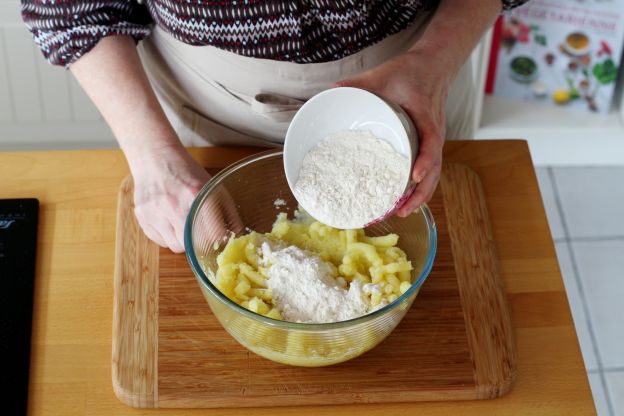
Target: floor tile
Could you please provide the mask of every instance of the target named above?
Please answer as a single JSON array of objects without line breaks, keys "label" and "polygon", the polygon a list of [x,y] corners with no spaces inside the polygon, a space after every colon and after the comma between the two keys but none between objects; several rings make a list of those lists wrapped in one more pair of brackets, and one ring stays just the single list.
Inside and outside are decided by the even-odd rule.
[{"label": "floor tile", "polygon": [[548,221],[553,239],[561,239],[565,237],[560,214],[557,204],[548,168],[544,167],[536,168],[536,174],[546,212]]},{"label": "floor tile", "polygon": [[588,308],[589,320],[594,332],[601,361],[604,368],[624,367],[624,246],[624,240],[571,242]]},{"label": "floor tile", "polygon": [[569,243],[561,242],[555,244],[558,259],[574,321],[575,327],[579,341],[586,369],[593,370],[598,368],[595,352],[595,348],[591,336],[588,322],[580,292],[571,260],[569,252]]},{"label": "floor tile", "polygon": [[571,238],[581,237],[624,236],[624,218],[622,208],[624,204],[624,166],[616,167],[575,167],[553,168],[555,186],[561,202],[563,213],[563,220],[569,232]]},{"label": "floor tile", "polygon": [[624,369],[623,371],[611,372],[606,372],[605,375],[607,386],[607,390],[611,400],[613,407],[614,415],[624,415]]},{"label": "floor tile", "polygon": [[598,416],[611,416],[607,400],[606,389],[602,381],[600,373],[590,373],[588,375],[593,397]]}]

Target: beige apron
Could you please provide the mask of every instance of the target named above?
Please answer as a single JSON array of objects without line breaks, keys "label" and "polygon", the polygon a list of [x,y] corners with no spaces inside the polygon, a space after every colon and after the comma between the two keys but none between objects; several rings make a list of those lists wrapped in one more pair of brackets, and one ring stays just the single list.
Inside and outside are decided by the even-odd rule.
[{"label": "beige apron", "polygon": [[[406,29],[358,52],[342,59],[330,62],[303,64],[245,57],[210,46],[199,47],[186,44],[177,40],[157,26],[151,35],[140,44],[139,53],[149,78],[168,117],[185,146],[240,145],[278,146],[282,144],[290,120],[301,105],[313,95],[330,87],[336,81],[348,78],[374,67],[409,49],[424,31],[431,15],[425,14]],[[472,138],[472,106],[475,90],[469,61],[462,69],[450,90],[446,109],[447,125],[447,139]]]}]

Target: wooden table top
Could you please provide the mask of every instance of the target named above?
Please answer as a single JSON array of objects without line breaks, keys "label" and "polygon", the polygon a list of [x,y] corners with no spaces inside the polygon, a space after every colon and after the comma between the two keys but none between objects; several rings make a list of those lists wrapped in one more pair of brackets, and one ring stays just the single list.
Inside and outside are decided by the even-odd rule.
[{"label": "wooden table top", "polygon": [[[135,409],[126,406],[114,397],[111,380],[112,286],[113,278],[116,204],[119,185],[129,171],[121,152],[115,150],[0,153],[0,198],[37,197],[41,203],[31,362],[29,415],[149,415],[172,414],[233,415],[241,413],[240,409],[219,410]],[[502,274],[511,308],[518,353],[518,378],[510,393],[499,399],[478,401],[308,407],[296,408],[297,415],[340,414],[382,415],[393,414],[447,415],[586,415],[595,413],[591,394],[533,167],[526,142],[517,140],[448,142],[445,148],[445,160],[467,164],[481,176]],[[241,148],[203,148],[190,151],[205,166],[222,168],[254,150]],[[247,415],[284,415],[294,413],[294,408],[244,409]]]}]

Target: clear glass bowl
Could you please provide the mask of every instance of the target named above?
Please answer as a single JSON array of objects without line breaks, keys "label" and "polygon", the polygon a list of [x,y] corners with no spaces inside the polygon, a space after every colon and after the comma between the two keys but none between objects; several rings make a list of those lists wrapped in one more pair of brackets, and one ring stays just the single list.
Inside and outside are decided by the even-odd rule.
[{"label": "clear glass bowl", "polygon": [[185,227],[185,243],[187,257],[205,298],[214,314],[226,331],[242,345],[257,354],[280,363],[301,366],[323,366],[343,362],[358,356],[374,347],[390,334],[407,312],[431,269],[436,252],[437,236],[433,217],[428,207],[424,206],[406,218],[393,217],[367,228],[367,235],[382,235],[392,232],[399,235],[399,245],[406,253],[413,266],[411,288],[392,303],[367,315],[346,321],[323,324],[295,323],[272,319],[252,312],[230,300],[215,287],[209,277],[216,273],[216,257],[231,233],[240,235],[252,230],[263,233],[270,231],[278,212],[288,212],[290,218],[298,205],[289,189],[284,172],[281,150],[273,150],[249,157],[225,169],[209,181],[198,194],[191,208]]}]

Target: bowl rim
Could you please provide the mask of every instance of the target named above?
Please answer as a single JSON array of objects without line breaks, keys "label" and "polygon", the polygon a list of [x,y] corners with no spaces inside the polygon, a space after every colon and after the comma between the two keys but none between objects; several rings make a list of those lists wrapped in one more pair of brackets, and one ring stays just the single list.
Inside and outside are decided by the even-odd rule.
[{"label": "bowl rim", "polygon": [[229,175],[239,169],[255,162],[283,155],[282,149],[271,149],[244,158],[230,165],[211,178],[202,188],[194,200],[186,219],[184,233],[185,252],[187,259],[196,278],[215,298],[229,307],[249,318],[274,327],[304,331],[322,331],[354,326],[374,319],[390,311],[407,299],[419,289],[431,271],[437,250],[437,230],[433,216],[428,206],[424,204],[419,208],[425,219],[429,233],[429,240],[430,248],[422,272],[409,289],[394,301],[383,307],[364,315],[344,321],[325,323],[301,323],[274,319],[254,312],[243,307],[227,297],[212,283],[200,265],[192,244],[192,228],[198,209],[209,194]]},{"label": "bowl rim", "polygon": [[[294,115],[286,131],[283,149],[284,154],[292,153],[294,129],[304,116],[306,109],[314,105],[319,100],[339,94],[360,94],[361,96],[370,97],[389,110],[390,117],[402,127],[410,150],[408,154],[402,155],[408,158],[409,169],[401,194],[391,207],[390,207],[378,217],[372,219],[367,223],[359,227],[363,228],[381,221],[391,215],[395,213],[402,204],[414,191],[416,184],[412,179],[411,175],[418,153],[420,146],[420,139],[416,128],[407,112],[398,104],[378,93],[361,88],[353,87],[334,87],[322,91],[316,94],[306,101]],[[295,191],[297,180],[289,175],[285,156],[283,161],[286,180],[291,192],[300,204],[299,199]],[[306,210],[312,214],[309,206]],[[343,229],[333,225],[329,225],[335,228]],[[387,140],[383,141],[389,144]]]}]

